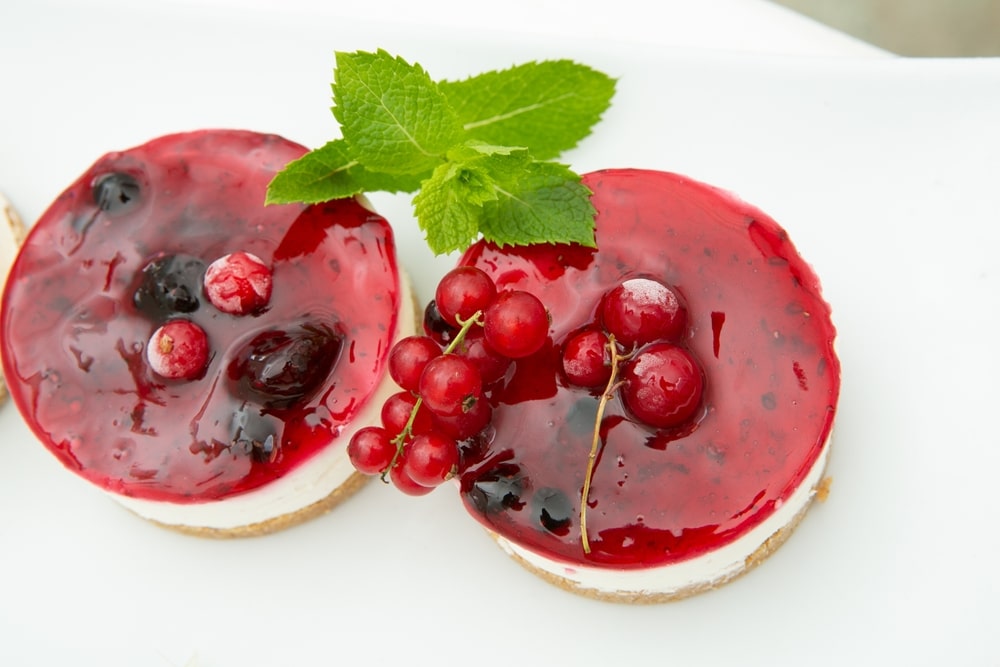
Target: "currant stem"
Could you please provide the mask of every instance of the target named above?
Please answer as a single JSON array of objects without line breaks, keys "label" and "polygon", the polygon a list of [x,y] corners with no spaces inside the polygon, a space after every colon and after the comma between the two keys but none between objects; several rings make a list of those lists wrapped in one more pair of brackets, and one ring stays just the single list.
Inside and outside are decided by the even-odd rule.
[{"label": "currant stem", "polygon": [[590,488],[600,444],[600,428],[607,403],[613,398],[614,392],[620,384],[616,381],[621,362],[631,357],[631,353],[623,354],[619,352],[618,345],[613,334],[609,334],[607,344],[611,358],[611,372],[605,389],[601,396],[596,414],[591,447],[588,457],[587,467],[581,494],[580,519],[581,542],[584,553],[589,554],[591,550],[587,530],[587,511]]},{"label": "currant stem", "polygon": [[[419,394],[405,425],[399,434],[390,441],[395,447],[395,451],[390,462],[382,472],[380,478],[385,483],[389,483],[387,477],[389,472],[395,465],[402,453],[405,443],[412,436],[412,429],[417,413],[422,405],[423,399]],[[477,311],[464,321],[459,318],[458,322],[461,326],[459,330],[442,352],[442,354],[452,353],[462,342],[471,328],[476,325],[483,326],[482,311]]]}]

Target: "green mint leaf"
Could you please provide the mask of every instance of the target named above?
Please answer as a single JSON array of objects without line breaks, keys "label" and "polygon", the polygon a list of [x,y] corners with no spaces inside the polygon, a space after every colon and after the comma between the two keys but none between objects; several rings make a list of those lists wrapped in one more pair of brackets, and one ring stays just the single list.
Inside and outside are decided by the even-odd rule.
[{"label": "green mint leaf", "polygon": [[496,198],[496,192],[488,175],[478,168],[449,163],[439,166],[430,178],[423,183],[419,194],[415,196],[413,202],[419,226],[425,233],[426,241],[433,252],[439,255],[466,248],[477,239],[479,232],[479,219],[482,213],[482,203]]},{"label": "green mint leaf", "polygon": [[421,180],[420,176],[386,174],[368,170],[352,157],[349,148],[344,140],[338,138],[288,164],[272,180],[268,187],[266,198],[266,204],[275,204],[299,202],[311,204],[352,196],[366,191],[413,192],[419,188]]},{"label": "green mint leaf", "polygon": [[540,243],[575,243],[595,248],[594,225],[595,210],[590,199],[591,192],[581,183],[580,178],[566,166],[551,162],[535,162],[497,174],[498,197],[496,201],[483,203],[483,216],[479,219],[479,228],[484,238],[501,246]]},{"label": "green mint leaf", "polygon": [[505,70],[489,72],[460,81],[443,81],[438,86],[448,99],[470,137],[492,144],[528,147],[537,159],[548,160],[577,145],[579,141],[588,135],[608,107],[615,90],[616,81],[603,73],[567,59],[528,63]]},{"label": "green mint leaf", "polygon": [[333,87],[334,115],[342,127],[342,133],[357,160],[370,170],[393,174],[409,174],[428,173],[442,163],[447,150],[463,139],[463,130],[453,110],[437,85],[421,67],[380,50],[375,52],[336,53],[336,72]]}]

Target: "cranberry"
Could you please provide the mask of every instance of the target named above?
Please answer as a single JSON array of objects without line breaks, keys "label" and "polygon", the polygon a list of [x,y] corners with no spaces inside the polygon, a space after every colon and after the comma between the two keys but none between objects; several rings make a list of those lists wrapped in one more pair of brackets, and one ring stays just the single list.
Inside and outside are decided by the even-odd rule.
[{"label": "cranberry", "polygon": [[307,323],[286,330],[270,330],[259,334],[246,344],[230,363],[226,371],[237,395],[260,402],[269,408],[283,408],[311,394],[313,390],[324,382],[338,361],[343,339],[325,324]]},{"label": "cranberry", "polygon": [[244,252],[236,252],[224,256],[214,261],[207,267],[204,277],[204,287],[205,293],[211,303],[222,312],[235,315],[244,315],[258,312],[267,306],[271,296],[272,286],[272,274],[267,265],[257,256]]},{"label": "cranberry", "polygon": [[166,323],[154,331],[148,342],[146,349],[147,359],[154,372],[163,377],[173,379],[193,379],[201,376],[207,367],[209,355],[207,335],[199,326],[185,319],[176,319]]},{"label": "cranberry", "polygon": [[601,316],[605,327],[624,346],[639,346],[659,340],[675,342],[680,339],[687,320],[686,310],[674,291],[659,281],[643,278],[627,280],[613,288],[605,295],[601,305]]},{"label": "cranberry", "polygon": [[693,357],[685,349],[669,343],[658,343],[646,347],[627,363],[622,372],[623,386],[620,393],[628,410],[641,421],[651,426],[662,428],[679,426],[692,418],[700,405],[704,386],[702,371]]}]

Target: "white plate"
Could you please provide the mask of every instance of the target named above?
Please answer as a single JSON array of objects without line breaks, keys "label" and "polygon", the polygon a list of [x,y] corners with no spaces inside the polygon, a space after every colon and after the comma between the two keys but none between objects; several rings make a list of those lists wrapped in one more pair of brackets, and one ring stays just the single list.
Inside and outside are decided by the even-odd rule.
[{"label": "white plate", "polygon": [[[482,31],[435,31],[253,12],[239,19],[189,7],[171,15],[143,9],[143,16],[23,3],[7,13],[0,43],[0,186],[30,221],[100,154],[174,131],[215,125],[275,131],[308,145],[319,145],[336,131],[327,109],[333,50],[382,47],[425,65],[435,77],[457,77],[536,58],[572,56],[621,78],[614,106],[593,136],[565,159],[580,171],[617,165],[675,170],[732,190],[780,220],[822,277],[839,326],[844,382],[829,501],[815,508],[788,543],[756,571],[716,592],[666,606],[630,607],[593,602],[548,586],[507,559],[463,512],[451,488],[414,500],[374,483],[331,514],[280,535],[246,541],[211,541],[185,537],[145,524],[64,470],[30,436],[10,404],[0,414],[0,665],[305,665],[363,661],[386,664],[414,661],[477,665],[645,663],[651,658],[673,664],[997,664],[1000,654],[994,635],[1000,612],[997,556],[1000,495],[993,490],[1000,463],[996,377],[1000,376],[1000,216],[995,194],[1000,165],[1000,61],[791,58],[658,49],[652,44],[560,39]],[[403,258],[425,299],[449,260],[432,258],[419,238],[405,198],[374,196],[398,230]]]}]

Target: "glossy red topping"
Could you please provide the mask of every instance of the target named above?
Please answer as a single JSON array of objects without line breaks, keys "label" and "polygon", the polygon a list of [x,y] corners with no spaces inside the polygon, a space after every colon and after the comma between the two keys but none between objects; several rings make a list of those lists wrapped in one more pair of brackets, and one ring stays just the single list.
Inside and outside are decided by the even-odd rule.
[{"label": "glossy red topping", "polygon": [[[538,553],[567,562],[635,568],[669,564],[700,555],[735,540],[768,517],[795,490],[818,457],[830,432],[839,390],[839,363],[832,348],[835,332],[815,274],[799,256],[785,232],[763,213],[720,191],[673,174],[634,170],[611,170],[584,176],[597,210],[597,251],[574,246],[542,246],[499,249],[483,242],[472,247],[461,260],[491,274],[499,290],[522,289],[536,294],[551,311],[551,342],[538,353],[515,362],[515,368],[492,393],[493,426],[462,449],[461,490],[467,509],[494,531]],[[620,392],[608,403],[600,428],[601,444],[588,498],[587,524],[591,553],[584,554],[579,527],[579,507],[601,388],[573,387],[562,368],[564,343],[583,329],[599,327],[601,297],[626,280],[645,277],[675,287],[687,308],[687,322],[681,345],[695,357],[705,373],[699,412],[680,426],[659,429],[639,423],[623,405]]]},{"label": "glossy red topping", "polygon": [[[65,465],[109,491],[148,499],[188,502],[212,500],[253,489],[279,477],[331,444],[369,399],[383,375],[400,303],[398,272],[391,230],[386,221],[351,199],[310,207],[291,205],[264,206],[265,189],[275,172],[306,149],[273,135],[221,130],[169,135],[133,149],[104,156],[61,195],[34,226],[9,276],[2,312],[4,368],[14,400],[37,436]],[[222,312],[200,291],[206,265],[233,252],[251,253],[270,269],[270,294],[239,315]],[[179,316],[196,324],[208,335],[208,367],[193,379],[167,379],[151,371],[145,352],[150,336],[160,325]]]}]

